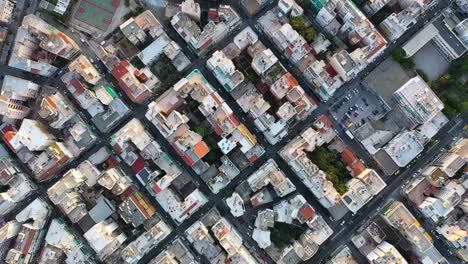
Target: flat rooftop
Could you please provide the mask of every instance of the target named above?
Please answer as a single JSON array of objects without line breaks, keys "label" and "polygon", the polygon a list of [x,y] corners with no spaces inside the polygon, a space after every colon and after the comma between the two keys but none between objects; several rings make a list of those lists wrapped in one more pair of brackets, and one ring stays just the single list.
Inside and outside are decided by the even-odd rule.
[{"label": "flat rooftop", "polygon": [[406,131],[398,135],[387,144],[384,149],[388,154],[395,162],[398,166],[403,167],[407,165],[420,153],[421,153],[424,147],[414,133]]}]

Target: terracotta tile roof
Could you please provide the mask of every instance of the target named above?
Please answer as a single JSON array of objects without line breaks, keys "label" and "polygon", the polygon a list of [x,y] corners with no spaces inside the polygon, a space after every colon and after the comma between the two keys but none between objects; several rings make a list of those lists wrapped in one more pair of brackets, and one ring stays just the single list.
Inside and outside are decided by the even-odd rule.
[{"label": "terracotta tile roof", "polygon": [[353,152],[347,147],[348,148],[345,148],[341,154],[342,159],[343,159],[348,166],[349,166],[354,163],[357,159]]},{"label": "terracotta tile roof", "polygon": [[202,158],[209,152],[209,148],[203,140],[202,140],[195,144],[195,145],[193,149],[198,158]]}]

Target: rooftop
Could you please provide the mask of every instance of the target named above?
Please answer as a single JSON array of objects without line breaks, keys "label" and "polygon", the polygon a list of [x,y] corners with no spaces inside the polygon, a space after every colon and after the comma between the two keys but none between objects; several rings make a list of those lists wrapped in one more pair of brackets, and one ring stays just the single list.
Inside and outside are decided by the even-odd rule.
[{"label": "rooftop", "polygon": [[84,234],[84,238],[85,238],[101,260],[105,259],[114,252],[125,242],[127,238],[123,232],[119,231],[117,223],[112,220],[108,220],[96,224],[89,230]]},{"label": "rooftop", "polygon": [[411,79],[396,91],[394,93],[394,97],[407,115],[412,118],[417,122],[421,124],[425,123],[431,119],[444,108],[444,104],[442,102],[432,90],[425,82],[421,77],[417,76]]},{"label": "rooftop", "polygon": [[378,245],[373,251],[369,253],[366,257],[371,263],[380,264],[391,263],[406,264],[408,263],[394,246],[385,241],[384,241]]},{"label": "rooftop", "polygon": [[124,259],[126,263],[136,263],[147,253],[156,246],[172,232],[172,228],[163,221],[158,219],[151,227],[124,248],[121,253],[122,258]]},{"label": "rooftop", "polygon": [[399,134],[391,140],[388,144],[383,147],[384,150],[392,159],[399,167],[404,167],[410,163],[415,157],[421,153],[424,148],[422,142],[418,137],[417,132],[413,131],[404,131]]},{"label": "rooftop", "polygon": [[119,205],[119,211],[120,215],[125,222],[132,225],[134,227],[138,227],[155,214],[156,209],[148,200],[143,193],[136,191],[129,196],[124,200],[124,202]]},{"label": "rooftop", "polygon": [[[59,218],[54,218],[51,222],[49,229],[45,238],[46,246],[51,246],[59,249],[67,255],[67,263],[72,261],[80,263],[87,261],[92,261],[94,258],[91,253],[86,247],[80,239],[79,236],[75,235],[72,229],[68,226],[67,226],[63,220]],[[44,250],[39,258],[41,261],[45,261],[49,258]]]},{"label": "rooftop", "polygon": [[279,168],[275,161],[273,159],[269,159],[256,171],[248,177],[247,181],[253,192],[255,192],[270,184],[272,185],[278,196],[282,197],[296,190],[296,188],[294,185]]},{"label": "rooftop", "polygon": [[82,78],[86,81],[91,84],[95,84],[99,81],[101,77],[99,73],[85,56],[81,54],[80,56],[79,56],[68,65],[68,69],[71,71],[75,71],[81,75]]},{"label": "rooftop", "polygon": [[393,227],[405,235],[405,236],[416,248],[418,254],[422,254],[428,250],[433,247],[431,239],[428,233],[422,228],[420,224],[417,220],[401,202],[393,201],[388,207],[384,209],[384,219],[390,223]]},{"label": "rooftop", "polygon": [[210,59],[207,60],[207,64],[210,69],[215,75],[218,80],[225,89],[229,92],[236,88],[238,85],[244,81],[244,75],[239,71],[235,67],[233,62],[228,58],[225,55],[222,51],[215,51]]}]

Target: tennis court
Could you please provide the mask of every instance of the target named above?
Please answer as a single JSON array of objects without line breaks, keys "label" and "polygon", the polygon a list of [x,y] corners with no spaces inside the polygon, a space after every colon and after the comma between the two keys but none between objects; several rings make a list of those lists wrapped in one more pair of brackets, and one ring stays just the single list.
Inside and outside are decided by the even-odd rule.
[{"label": "tennis court", "polygon": [[121,0],[81,0],[76,11],[73,18],[87,25],[103,31],[106,31],[111,23],[116,10],[120,4]]}]

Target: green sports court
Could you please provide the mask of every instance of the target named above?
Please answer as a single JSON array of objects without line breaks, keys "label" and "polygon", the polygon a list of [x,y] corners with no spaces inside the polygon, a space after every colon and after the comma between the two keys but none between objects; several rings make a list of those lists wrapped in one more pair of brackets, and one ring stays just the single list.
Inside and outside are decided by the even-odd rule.
[{"label": "green sports court", "polygon": [[89,26],[97,29],[102,31],[106,31],[110,24],[116,10],[120,4],[121,0],[81,0],[74,15],[74,19],[75,19]]}]

